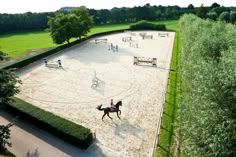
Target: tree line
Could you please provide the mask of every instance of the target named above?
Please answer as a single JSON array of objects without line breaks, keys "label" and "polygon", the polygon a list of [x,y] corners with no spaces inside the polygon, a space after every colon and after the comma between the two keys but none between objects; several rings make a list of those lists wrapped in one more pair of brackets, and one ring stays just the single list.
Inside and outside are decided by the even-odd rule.
[{"label": "tree line", "polygon": [[207,20],[203,20],[193,15],[185,15],[180,19],[181,41],[181,64],[182,88],[182,98],[180,102],[180,119],[179,123],[181,142],[182,143],[181,148],[186,156],[211,157],[231,157],[236,156],[236,105],[236,52],[236,37],[236,30],[234,25],[223,22],[214,22]]},{"label": "tree line", "polygon": [[[93,17],[94,25],[106,24],[110,24],[127,23],[136,22],[142,20],[170,20],[179,19],[179,17],[185,13],[192,13],[202,18],[211,18],[212,13],[218,17],[223,12],[228,12],[230,15],[230,11],[236,10],[234,7],[229,8],[221,6],[217,3],[213,3],[210,7],[206,7],[202,5],[201,7],[195,7],[191,4],[186,7],[180,7],[176,5],[174,6],[160,6],[162,5],[156,6],[157,5],[152,6],[148,3],[143,6],[137,6],[130,8],[126,7],[118,8],[115,7],[111,9],[98,9],[100,10],[92,9],[88,9],[89,15]],[[21,14],[0,14],[0,34],[12,32],[17,32],[35,30],[40,30],[44,29],[48,27],[48,17],[55,16],[55,13],[61,12],[62,13],[67,14],[76,7],[65,7],[60,9],[56,12],[52,12],[36,13],[28,12]]]}]

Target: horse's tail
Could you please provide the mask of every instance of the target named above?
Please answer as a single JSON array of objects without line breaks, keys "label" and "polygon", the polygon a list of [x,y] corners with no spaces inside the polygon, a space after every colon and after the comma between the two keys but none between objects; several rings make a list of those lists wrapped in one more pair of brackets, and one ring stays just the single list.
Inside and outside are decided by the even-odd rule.
[{"label": "horse's tail", "polygon": [[98,105],[97,108],[100,112],[101,111],[105,109],[100,107],[102,107],[102,103],[101,105]]}]

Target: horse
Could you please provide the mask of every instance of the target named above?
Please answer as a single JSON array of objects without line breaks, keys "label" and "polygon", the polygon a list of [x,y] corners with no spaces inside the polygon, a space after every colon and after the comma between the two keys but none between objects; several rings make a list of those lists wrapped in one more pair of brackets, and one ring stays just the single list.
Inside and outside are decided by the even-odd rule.
[{"label": "horse", "polygon": [[[104,115],[102,117],[102,121],[104,117],[106,115],[111,119],[113,119],[109,116],[109,112],[116,112],[117,114],[117,116],[120,120],[119,114],[120,115],[121,115],[121,109],[120,111],[119,106],[122,106],[122,101],[118,101],[120,102],[117,102],[115,106],[116,108],[109,107],[103,108],[102,109],[102,104],[97,107],[97,108],[99,111],[103,111],[104,109]],[[119,113],[118,115],[118,111]]]}]

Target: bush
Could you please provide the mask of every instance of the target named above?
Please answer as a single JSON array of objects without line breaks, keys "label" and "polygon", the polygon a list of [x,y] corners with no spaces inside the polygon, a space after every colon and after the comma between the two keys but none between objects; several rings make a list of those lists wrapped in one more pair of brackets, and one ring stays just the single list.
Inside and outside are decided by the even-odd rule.
[{"label": "bush", "polygon": [[17,98],[13,98],[14,101],[15,102],[7,105],[7,110],[17,115],[27,121],[37,126],[38,127],[43,129],[60,138],[70,143],[83,149],[86,149],[93,141],[93,135],[90,129],[84,127],[80,125],[74,123],[70,121],[64,119],[49,112],[43,110],[32,105]]},{"label": "bush", "polygon": [[133,30],[166,30],[166,26],[163,24],[155,24],[145,21],[140,21],[134,24],[130,25],[130,29]]}]

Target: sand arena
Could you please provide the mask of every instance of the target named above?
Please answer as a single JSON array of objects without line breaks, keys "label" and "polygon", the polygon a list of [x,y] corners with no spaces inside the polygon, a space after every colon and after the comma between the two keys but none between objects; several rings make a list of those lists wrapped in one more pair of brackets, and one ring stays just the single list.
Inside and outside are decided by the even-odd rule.
[{"label": "sand arena", "polygon": [[[89,128],[96,133],[97,141],[83,152],[89,156],[92,152],[98,156],[131,157],[151,157],[156,136],[157,127],[160,116],[160,110],[163,103],[167,84],[175,33],[170,31],[168,37],[159,37],[158,31],[145,31],[145,33],[152,35],[154,39],[143,39],[139,35],[140,32],[132,32],[133,34],[127,32],[108,35],[95,38],[106,38],[108,42],[99,42],[96,44],[94,38],[59,52],[55,55],[48,57],[48,60],[56,62],[60,58],[63,68],[46,68],[42,60],[27,66],[17,73],[22,81],[21,93],[16,96],[36,106]],[[115,103],[122,99],[123,106],[121,106],[121,120],[117,118],[116,113],[111,113],[112,120],[106,116],[103,121],[101,120],[103,113],[95,108],[102,103],[104,108],[108,106],[111,98]],[[151,64],[133,65],[133,60],[134,56],[150,58],[157,58],[157,67],[152,67]],[[111,43],[118,46],[118,51],[108,50]],[[128,37],[132,36],[132,44],[128,41],[122,41],[122,37]],[[92,87],[94,77],[99,81],[98,86]]]}]

